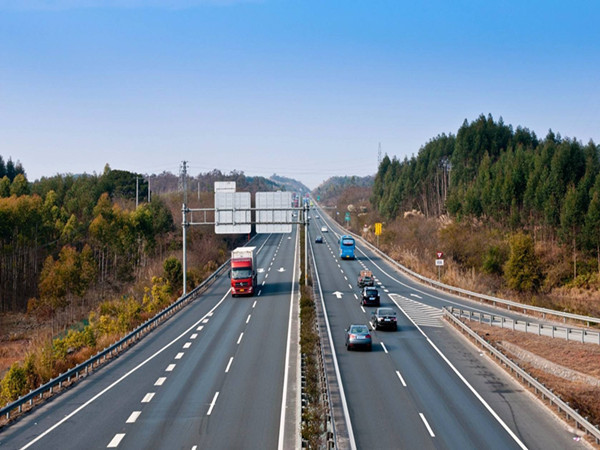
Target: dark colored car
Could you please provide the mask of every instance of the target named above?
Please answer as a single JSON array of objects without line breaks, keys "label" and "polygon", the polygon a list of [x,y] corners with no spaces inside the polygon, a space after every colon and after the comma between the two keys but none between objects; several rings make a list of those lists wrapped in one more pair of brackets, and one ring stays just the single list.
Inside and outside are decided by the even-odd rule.
[{"label": "dark colored car", "polygon": [[367,350],[367,351],[371,351],[372,347],[372,342],[371,335],[369,329],[367,325],[359,324],[352,324],[346,331],[345,345],[346,345],[348,351],[354,349],[363,348]]},{"label": "dark colored car", "polygon": [[392,308],[382,307],[372,313],[371,318],[371,325],[374,330],[387,329],[397,331],[397,319],[396,312]]},{"label": "dark colored car", "polygon": [[366,286],[374,286],[374,281],[372,272],[369,270],[361,270],[357,279],[357,284],[359,288],[363,288]]},{"label": "dark colored car", "polygon": [[323,237],[321,236],[317,236],[315,240],[315,243],[323,243]]},{"label": "dark colored car", "polygon": [[377,289],[373,287],[365,287],[362,292],[362,297],[361,304],[367,306],[380,306],[380,297],[379,293]]}]

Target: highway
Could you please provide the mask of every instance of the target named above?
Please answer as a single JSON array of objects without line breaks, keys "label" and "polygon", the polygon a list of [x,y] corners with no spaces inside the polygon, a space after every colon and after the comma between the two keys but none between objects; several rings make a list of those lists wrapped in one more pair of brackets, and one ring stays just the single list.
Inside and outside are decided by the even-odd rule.
[{"label": "highway", "polygon": [[[100,448],[149,449],[281,449],[298,448],[300,423],[297,385],[297,347],[293,338],[297,329],[298,233],[256,236],[252,244],[258,247],[259,294],[255,296],[231,298],[228,276],[222,276],[196,300],[119,357],[0,432],[0,448],[65,449]],[[314,255],[314,288],[327,314],[343,395],[342,402],[332,405],[347,422],[340,430],[348,429],[347,448],[369,449],[424,448],[476,449],[539,448],[583,448],[583,444],[574,440],[571,432],[524,389],[440,319],[440,309],[445,303],[472,307],[476,304],[415,284],[358,242],[356,260],[339,261],[337,235],[341,230],[322,214],[309,225],[310,254]],[[356,278],[362,268],[372,269],[382,296],[382,306],[391,306],[398,312],[399,328],[398,332],[373,331],[373,352],[348,352],[344,345],[344,331],[350,323],[367,323],[372,308],[359,305]],[[314,244],[317,233],[325,238],[324,244]],[[325,223],[330,232],[320,232]]]},{"label": "highway", "polygon": [[229,277],[223,276],[195,301],[158,328],[132,348],[64,393],[47,402],[0,433],[0,448],[64,449],[101,448],[151,449],[180,449],[293,448],[298,440],[295,387],[297,354],[289,355],[290,324],[297,322],[298,310],[291,305],[297,302],[297,257],[298,236],[295,232],[290,235],[258,235],[253,242],[259,250],[257,261],[259,292],[257,296],[232,298],[229,292]]},{"label": "highway", "polygon": [[[357,260],[340,260],[337,239],[342,230],[320,211],[310,225],[310,240],[316,263],[316,279],[327,315],[343,388],[347,401],[352,446],[356,448],[450,448],[454,449],[477,448],[582,448],[583,444],[574,440],[565,426],[519,385],[441,320],[441,306],[456,303],[473,307],[474,303],[458,299],[422,286],[395,271],[385,261],[357,242]],[[359,305],[359,290],[356,286],[357,275],[363,267],[373,271],[381,296],[382,306],[392,306],[398,313],[399,331],[373,331],[373,352],[347,352],[344,342],[344,330],[352,323],[367,323],[373,308]],[[317,235],[324,236],[324,244],[314,243]],[[327,226],[328,232],[321,232],[322,225]]]}]

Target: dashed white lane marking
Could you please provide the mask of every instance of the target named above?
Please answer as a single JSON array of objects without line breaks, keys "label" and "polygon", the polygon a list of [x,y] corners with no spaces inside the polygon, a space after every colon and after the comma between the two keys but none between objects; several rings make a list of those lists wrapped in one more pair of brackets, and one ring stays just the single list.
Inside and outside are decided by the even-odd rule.
[{"label": "dashed white lane marking", "polygon": [[225,370],[225,373],[228,373],[229,370],[234,358],[232,357],[231,356]]},{"label": "dashed white lane marking", "polygon": [[151,392],[152,393],[147,393],[144,397],[141,402],[144,403],[149,403],[152,399],[154,397],[155,393]]},{"label": "dashed white lane marking", "polygon": [[210,311],[207,315],[207,317],[212,317],[213,315],[212,311],[211,313]]},{"label": "dashed white lane marking", "polygon": [[252,306],[252,308],[255,308],[257,303],[257,301],[255,300]]},{"label": "dashed white lane marking", "polygon": [[[348,281],[348,280],[347,276],[344,276],[345,280]],[[343,273],[343,272],[342,271],[342,273]]]},{"label": "dashed white lane marking", "polygon": [[141,414],[141,411],[133,411],[129,417],[126,421],[126,423],[135,423]]},{"label": "dashed white lane marking", "polygon": [[125,433],[117,433],[110,442],[107,446],[107,448],[116,448],[124,437],[125,437]]},{"label": "dashed white lane marking", "polygon": [[385,294],[386,293],[389,293],[389,290],[388,289],[384,289]]},{"label": "dashed white lane marking", "polygon": [[209,319],[207,318],[201,321],[203,322],[201,323],[205,324],[209,322]]},{"label": "dashed white lane marking", "polygon": [[419,413],[420,416],[428,431],[431,437],[435,437],[435,434],[434,434],[423,413]]},{"label": "dashed white lane marking", "polygon": [[190,343],[192,342],[186,342],[183,346],[184,349],[186,349],[190,348],[192,344]]},{"label": "dashed white lane marking", "polygon": [[418,325],[422,326],[439,327],[443,326],[441,319],[442,314],[441,310],[397,294],[388,294],[390,298],[403,308],[405,314],[411,318]]},{"label": "dashed white lane marking", "polygon": [[246,320],[246,324],[250,321],[251,317],[251,314],[249,314]]},{"label": "dashed white lane marking", "polygon": [[218,397],[219,396],[219,392],[217,391],[210,405],[209,409],[207,413],[208,416],[210,416],[215,405]]},{"label": "dashed white lane marking", "polygon": [[352,289],[352,285],[350,284],[348,284],[349,288]]},{"label": "dashed white lane marking", "polygon": [[176,361],[177,360],[181,359],[184,355],[184,352],[179,352],[175,357]]},{"label": "dashed white lane marking", "polygon": [[355,299],[358,300],[358,295],[356,294],[354,294]]},{"label": "dashed white lane marking", "polygon": [[161,386],[163,385],[167,378],[165,377],[159,377],[155,383],[153,384],[156,386]]},{"label": "dashed white lane marking", "polygon": [[243,337],[244,333],[242,332],[239,337],[237,343],[237,345],[239,345]]},{"label": "dashed white lane marking", "polygon": [[169,365],[168,365],[166,369],[164,370],[168,372],[169,372],[173,371],[176,365],[177,364],[171,364]]},{"label": "dashed white lane marking", "polygon": [[203,329],[203,326],[201,325],[195,330],[200,331]]},{"label": "dashed white lane marking", "polygon": [[386,354],[388,353],[388,351],[384,343],[382,342],[380,343],[383,349]]},{"label": "dashed white lane marking", "polygon": [[266,281],[263,280],[262,285],[263,287],[265,285]]},{"label": "dashed white lane marking", "polygon": [[268,272],[265,276],[265,279],[268,278],[268,274],[269,276]]},{"label": "dashed white lane marking", "polygon": [[396,373],[401,382],[404,387],[406,387],[407,386],[402,376],[399,371],[396,371]]},{"label": "dashed white lane marking", "polygon": [[199,334],[195,333],[191,335],[190,338],[191,339],[196,339],[198,335]]},{"label": "dashed white lane marking", "polygon": [[360,307],[364,314],[365,312],[366,314],[366,311],[362,305]]},{"label": "dashed white lane marking", "polygon": [[257,294],[257,296],[260,296],[262,292],[262,290],[259,290]]}]

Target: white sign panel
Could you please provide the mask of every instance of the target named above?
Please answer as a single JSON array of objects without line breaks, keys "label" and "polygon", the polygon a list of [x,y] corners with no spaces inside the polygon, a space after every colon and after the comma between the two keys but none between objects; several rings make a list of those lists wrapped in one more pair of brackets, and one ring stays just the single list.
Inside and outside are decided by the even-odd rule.
[{"label": "white sign panel", "polygon": [[435,264],[437,266],[443,266],[444,264],[444,260],[442,259],[436,259]]},{"label": "white sign panel", "polygon": [[249,192],[215,192],[215,234],[247,234],[251,232],[251,198]]},{"label": "white sign panel", "polygon": [[219,192],[223,192],[232,193],[236,192],[236,182],[234,181],[222,181],[218,182],[214,182],[214,191],[215,193]]},{"label": "white sign panel", "polygon": [[292,192],[257,192],[255,197],[256,201],[256,233],[291,233],[292,229],[292,220],[293,220],[291,208],[292,196]]}]

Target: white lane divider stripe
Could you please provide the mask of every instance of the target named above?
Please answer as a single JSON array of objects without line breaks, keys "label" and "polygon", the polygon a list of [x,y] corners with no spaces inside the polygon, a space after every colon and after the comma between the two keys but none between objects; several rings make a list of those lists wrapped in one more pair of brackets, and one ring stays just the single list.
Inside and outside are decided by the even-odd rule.
[{"label": "white lane divider stripe", "polygon": [[233,361],[234,357],[230,357],[230,359],[225,370],[225,373],[228,373],[231,365]]},{"label": "white lane divider stripe", "polygon": [[117,448],[123,438],[125,437],[125,433],[117,433],[110,442],[107,446],[107,448]]},{"label": "white lane divider stripe", "polygon": [[237,345],[239,345],[243,337],[244,333],[242,332],[239,337],[237,343]]},{"label": "white lane divider stripe", "polygon": [[196,329],[196,331],[200,331],[205,327],[202,325],[201,326],[197,326],[199,327]]},{"label": "white lane divider stripe", "polygon": [[133,411],[127,420],[126,423],[135,423],[141,414],[141,411]]},{"label": "white lane divider stripe", "polygon": [[255,300],[252,306],[252,308],[255,308],[257,303],[257,300]]},{"label": "white lane divider stripe", "polygon": [[201,323],[205,324],[209,322],[209,319],[207,318],[201,321],[203,322]]},{"label": "white lane divider stripe", "polygon": [[388,353],[388,351],[384,343],[382,342],[380,343],[383,349],[386,354]]},{"label": "white lane divider stripe", "polygon": [[176,365],[177,364],[169,364],[165,370],[165,371],[169,372],[173,371]]},{"label": "white lane divider stripe", "polygon": [[404,379],[403,378],[399,371],[396,371],[396,373],[401,382],[404,387],[406,387],[407,386]]},{"label": "white lane divider stripe", "polygon": [[219,396],[219,392],[217,391],[210,405],[209,409],[207,413],[208,416],[210,416],[215,405],[218,397]]},{"label": "white lane divider stripe", "polygon": [[423,414],[424,413],[419,413],[420,416],[428,431],[431,437],[435,437],[435,435],[432,430],[428,422]]},{"label": "white lane divider stripe", "polygon": [[364,314],[365,313],[366,315],[366,311],[362,305],[360,307]]},{"label": "white lane divider stripe", "polygon": [[248,324],[251,318],[251,314],[249,314],[246,320],[246,324]]},{"label": "white lane divider stripe", "polygon": [[184,349],[187,349],[191,347],[191,342],[186,342],[183,346]]},{"label": "white lane divider stripe", "polygon": [[197,338],[198,334],[196,333],[195,333],[191,335],[190,338],[191,340],[192,338],[192,340]]},{"label": "white lane divider stripe", "polygon": [[184,352],[179,352],[175,357],[176,361],[177,360],[181,359],[184,355]]},{"label": "white lane divider stripe", "polygon": [[358,295],[354,293],[354,296],[357,301],[358,299]]},{"label": "white lane divider stripe", "polygon": [[157,386],[162,386],[166,380],[168,378],[164,377],[159,377],[155,383],[154,385]]},{"label": "white lane divider stripe", "polygon": [[154,397],[155,393],[151,392],[152,393],[147,393],[144,397],[141,402],[144,403],[149,403],[152,399]]}]

